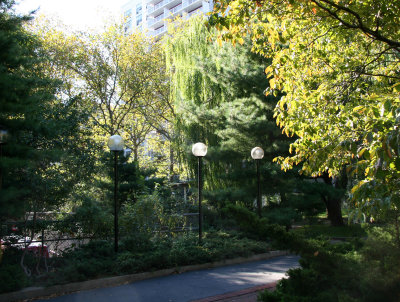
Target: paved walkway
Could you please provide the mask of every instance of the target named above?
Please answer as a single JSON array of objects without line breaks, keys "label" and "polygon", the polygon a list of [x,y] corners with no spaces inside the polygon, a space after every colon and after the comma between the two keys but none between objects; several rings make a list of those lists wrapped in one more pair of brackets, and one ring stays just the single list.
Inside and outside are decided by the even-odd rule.
[{"label": "paved walkway", "polygon": [[277,282],[273,282],[268,284],[254,287],[239,291],[232,292],[206,298],[197,300],[190,302],[257,302],[258,295],[260,291],[262,291],[266,289],[271,290],[275,289],[276,285]]},{"label": "paved walkway", "polygon": [[[38,300],[41,301],[64,302],[143,302],[186,302],[209,298],[203,301],[234,301],[241,302],[253,301],[257,291],[263,286],[277,281],[284,277],[287,270],[294,267],[298,266],[298,257],[294,256],[283,256],[265,260],[204,270],[183,273],[178,275],[174,275],[140,281],[125,285],[108,288],[104,288],[79,292],[62,296],[47,300]],[[247,296],[253,296],[252,300],[238,300],[242,298]]]}]

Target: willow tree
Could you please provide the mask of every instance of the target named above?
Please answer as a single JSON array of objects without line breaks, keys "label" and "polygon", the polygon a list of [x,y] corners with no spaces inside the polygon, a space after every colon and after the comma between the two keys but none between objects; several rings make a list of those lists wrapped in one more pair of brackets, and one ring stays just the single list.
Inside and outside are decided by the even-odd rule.
[{"label": "willow tree", "polygon": [[[273,110],[278,99],[272,96],[266,97],[263,92],[268,85],[264,72],[266,61],[260,56],[251,53],[249,44],[232,46],[229,42],[219,44],[215,41],[216,31],[206,27],[203,17],[198,17],[174,26],[171,34],[166,39],[167,66],[171,76],[171,97],[174,102],[177,119],[177,128],[180,132],[180,144],[187,153],[194,142],[201,141],[209,145],[209,152],[206,157],[206,181],[209,201],[220,207],[227,202],[243,201],[248,207],[252,207],[255,196],[255,182],[256,178],[254,161],[250,157],[250,150],[256,146],[261,146],[265,150],[262,171],[264,194],[270,196],[279,195],[282,202],[286,202],[296,184],[293,174],[284,174],[272,160],[275,156],[286,153],[291,140],[282,135],[273,118]],[[194,157],[188,154],[186,161],[194,168]]]}]

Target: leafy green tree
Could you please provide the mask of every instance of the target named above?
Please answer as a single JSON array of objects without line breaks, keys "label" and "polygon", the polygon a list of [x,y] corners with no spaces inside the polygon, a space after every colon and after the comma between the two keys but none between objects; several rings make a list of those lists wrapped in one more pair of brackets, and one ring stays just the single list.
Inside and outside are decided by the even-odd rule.
[{"label": "leafy green tree", "polygon": [[64,94],[72,93],[79,94],[82,107],[87,108],[91,117],[91,126],[97,134],[97,140],[103,144],[106,137],[117,133],[124,137],[127,147],[132,148],[134,160],[138,160],[140,148],[149,133],[153,130],[155,122],[148,124],[147,120],[155,121],[156,111],[161,112],[165,106],[157,106],[158,102],[163,96],[163,87],[166,81],[163,70],[163,56],[159,45],[139,32],[135,32],[130,35],[126,35],[121,25],[116,24],[108,26],[104,32],[95,34],[83,32],[76,32],[70,33],[54,26],[52,22],[47,20],[38,20],[31,30],[41,37],[48,55],[52,57],[53,61],[49,69],[52,72],[61,73],[65,79]]},{"label": "leafy green tree", "polygon": [[332,177],[341,176],[344,166],[354,179],[358,179],[351,192],[356,216],[360,218],[362,212],[378,216],[382,209],[395,209],[399,206],[398,185],[399,168],[398,143],[399,104],[398,99],[400,34],[399,19],[400,3],[396,1],[352,1],[348,3],[328,0],[290,1],[221,1],[216,4],[216,12],[211,20],[222,30],[220,37],[240,41],[243,34],[248,33],[252,38],[254,50],[273,60],[266,70],[272,88],[267,92],[273,94],[279,91],[284,93],[275,111],[277,122],[288,136],[294,134],[297,138],[290,148],[292,155],[276,158],[285,170],[299,164],[303,172],[314,176],[326,173]]},{"label": "leafy green tree", "polygon": [[[303,194],[309,195],[303,187],[309,185],[302,178],[294,173],[285,173],[271,160],[276,156],[288,153],[289,143],[294,140],[283,135],[273,119],[273,111],[278,99],[273,96],[265,96],[263,92],[268,85],[264,70],[267,61],[263,57],[251,52],[249,43],[235,47],[228,43],[218,44],[215,40],[216,31],[207,29],[203,18],[197,18],[181,24],[166,41],[167,58],[171,74],[172,99],[175,103],[177,115],[177,128],[181,134],[180,145],[187,151],[196,141],[202,141],[209,145],[209,151],[205,159],[208,163],[205,167],[207,192],[204,193],[209,202],[217,207],[223,207],[228,203],[240,201],[245,203],[247,207],[252,208],[256,197],[256,185],[255,164],[250,155],[251,148],[261,146],[266,152],[261,164],[263,194],[268,197],[269,204],[275,204],[274,200],[278,201],[281,207],[292,207],[291,203],[300,196],[292,193],[301,189]],[[193,156],[189,155],[186,160],[194,167]],[[322,205],[321,197],[327,194],[322,194],[317,198]]]}]

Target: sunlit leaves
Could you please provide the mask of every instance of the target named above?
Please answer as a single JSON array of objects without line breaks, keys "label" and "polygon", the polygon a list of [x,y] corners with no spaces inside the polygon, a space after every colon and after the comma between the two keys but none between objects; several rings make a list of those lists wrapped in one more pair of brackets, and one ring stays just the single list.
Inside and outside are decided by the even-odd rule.
[{"label": "sunlit leaves", "polygon": [[49,76],[59,79],[63,82],[63,89],[59,91],[61,97],[79,96],[79,104],[91,114],[90,127],[96,134],[96,140],[102,145],[106,136],[118,133],[123,136],[126,141],[126,146],[132,148],[134,158],[137,159],[140,146],[152,130],[163,131],[159,125],[166,125],[171,109],[165,101],[169,92],[165,71],[164,57],[160,45],[140,32],[135,32],[130,35],[124,33],[122,25],[118,24],[110,24],[103,33],[77,32],[69,32],[49,21],[40,19],[31,28],[43,41],[43,54],[52,58],[45,67]]},{"label": "sunlit leaves", "polygon": [[[375,198],[387,196],[394,190],[398,190],[399,134],[400,88],[400,28],[399,23],[400,1],[374,1],[370,0],[345,2],[325,0],[291,1],[238,1],[228,1],[234,9],[217,9],[214,15],[220,13],[213,21],[224,25],[220,33],[221,39],[238,40],[243,33],[250,34],[253,42],[253,50],[272,59],[272,64],[265,69],[271,88],[266,93],[274,93],[274,89],[285,93],[275,110],[276,121],[286,135],[294,135],[297,139],[290,148],[292,156],[275,158],[285,170],[300,164],[304,173],[315,176],[328,172],[332,177],[340,174],[343,166],[347,166],[349,175],[357,179],[365,179],[365,183],[356,186],[353,191],[355,199],[375,203],[368,195],[356,195],[367,187],[371,190],[376,186]],[[363,206],[362,210],[371,211],[372,207]],[[238,19],[247,16],[244,23]],[[391,199],[385,199],[389,205]]]}]

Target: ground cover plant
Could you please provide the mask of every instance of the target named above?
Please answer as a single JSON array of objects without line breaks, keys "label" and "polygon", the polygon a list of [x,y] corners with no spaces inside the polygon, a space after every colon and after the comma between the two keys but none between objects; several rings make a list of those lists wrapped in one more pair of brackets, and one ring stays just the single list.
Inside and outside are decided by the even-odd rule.
[{"label": "ground cover plant", "polygon": [[287,301],[292,302],[309,301],[313,302],[320,301],[338,302],[342,301],[357,302],[399,301],[400,295],[400,279],[399,262],[400,248],[395,242],[391,227],[384,227],[372,226],[367,229],[368,238],[363,240],[356,240],[332,244],[328,241],[321,239],[308,239],[308,249],[301,250],[301,268],[293,269],[288,272],[289,278],[279,282],[274,292],[264,292],[260,295],[259,300],[265,302]]},{"label": "ground cover plant", "polygon": [[342,226],[335,227],[333,228],[326,224],[316,224],[312,225],[306,224],[292,230],[294,232],[301,234],[307,238],[315,238],[319,236],[324,236],[327,238],[340,238],[347,239],[367,237],[367,233],[365,229],[362,225],[358,223],[359,224],[354,224]]},{"label": "ground cover plant", "polygon": [[[287,230],[284,226],[268,224],[266,218],[259,219],[256,214],[242,207],[231,207],[226,210],[227,214],[234,218],[240,230],[250,237],[261,239],[269,238],[274,248],[289,250],[301,256],[300,263],[301,267],[288,272],[289,278],[281,280],[274,292],[264,291],[258,299],[265,302],[305,302],[330,301],[334,302],[349,301],[369,302],[376,301],[397,301],[400,297],[400,275],[399,264],[400,246],[395,225],[388,220],[382,219],[379,223],[338,227],[334,227],[323,224],[307,225],[303,228]],[[343,237],[341,241],[333,240],[338,237]]]},{"label": "ground cover plant", "polygon": [[103,277],[151,271],[188,265],[205,263],[238,257],[247,257],[254,254],[267,253],[270,249],[270,245],[266,242],[249,239],[236,232],[213,231],[215,232],[205,232],[202,244],[198,244],[198,237],[196,233],[179,234],[175,236],[159,236],[151,238],[144,234],[133,235],[129,238],[122,239],[118,255],[114,251],[113,245],[110,241],[100,240],[91,242],[78,248],[72,249],[57,257],[53,257],[48,261],[49,273],[27,279],[19,265],[20,251],[13,249],[7,250],[4,256],[8,260],[0,265],[1,276],[13,278],[13,282],[1,283],[0,292],[5,292],[19,289],[29,284],[34,285],[50,285],[81,281]]}]

